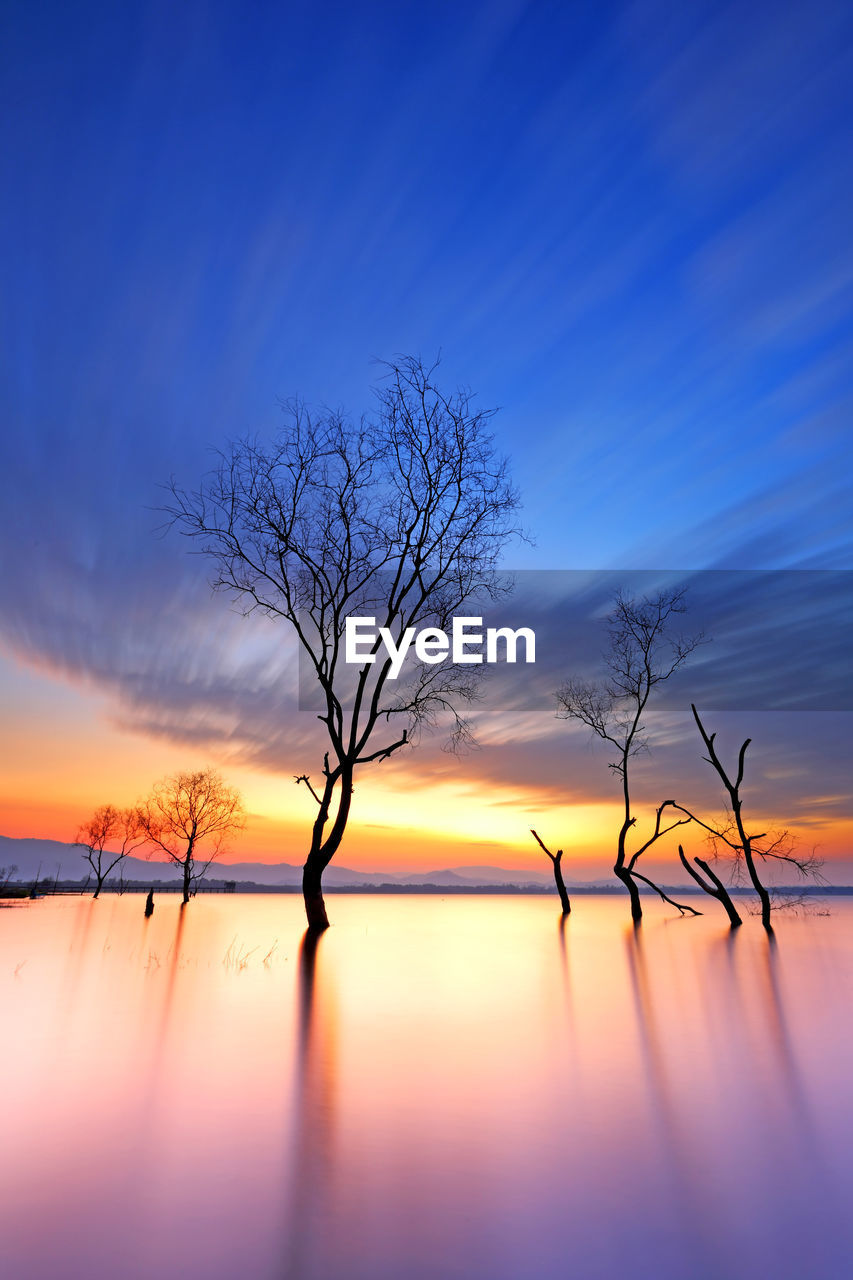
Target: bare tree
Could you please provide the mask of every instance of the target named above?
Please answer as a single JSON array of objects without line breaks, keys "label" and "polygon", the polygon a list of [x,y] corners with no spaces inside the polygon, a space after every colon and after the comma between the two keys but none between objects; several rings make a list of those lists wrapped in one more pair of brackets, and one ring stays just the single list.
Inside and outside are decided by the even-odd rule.
[{"label": "bare tree", "polygon": [[355,775],[364,766],[388,759],[446,712],[451,722],[450,746],[458,746],[471,736],[462,708],[478,695],[477,666],[453,664],[425,651],[410,662],[407,678],[394,678],[390,656],[378,639],[355,664],[346,662],[345,629],[347,615],[373,618],[398,648],[413,627],[447,630],[451,619],[478,599],[495,598],[505,590],[496,571],[502,549],[515,532],[518,497],[487,427],[493,411],[479,409],[466,389],[447,394],[438,387],[434,367],[409,356],[385,365],[386,374],[376,389],[377,412],[357,423],[328,410],[315,417],[298,401],[286,405],[288,424],[270,446],[246,439],[233,445],[196,493],[172,485],[171,517],[216,563],[214,586],[235,592],[247,612],[257,609],[292,626],[312,681],[318,687],[326,750],[316,786],[307,772],[298,776],[317,805],[303,872],[303,892],[309,927],[320,931],[328,926],[321,876],[341,844],[350,814]]},{"label": "bare tree", "polygon": [[211,864],[224,850],[228,838],[245,825],[243,805],[239,792],[226,784],[214,769],[195,772],[179,772],[157,783],[139,811],[141,829],[147,843],[165,853],[183,871],[183,904],[188,903],[192,889],[204,875]]},{"label": "bare tree", "polygon": [[7,867],[0,867],[0,894],[4,891],[15,878],[17,874],[18,867],[15,863]]},{"label": "bare tree", "polygon": [[[715,746],[716,733],[708,734],[695,706],[691,704],[692,713],[707,753],[706,760],[713,767],[724,787],[728,804],[726,820],[717,824],[709,824],[681,805],[675,807],[709,833],[714,851],[727,850],[734,856],[736,867],[745,866],[748,877],[759,899],[762,923],[767,931],[772,932],[771,915],[773,904],[770,889],[763,883],[758,866],[758,861],[788,865],[803,877],[820,878],[821,861],[814,852],[798,853],[796,843],[788,831],[748,833],[744,824],[742,791],[747,751],[753,739],[747,737],[738,751],[736,771],[733,777],[721,760]],[[707,864],[699,863],[708,872]]]},{"label": "bare tree", "polygon": [[558,849],[556,854],[552,853],[535,830],[531,828],[531,834],[551,861],[556,886],[564,916],[571,913],[571,904],[562,874],[561,865],[564,850]]},{"label": "bare tree", "polygon": [[143,844],[145,838],[141,828],[139,814],[135,808],[120,809],[110,804],[105,804],[96,809],[92,816],[79,828],[74,843],[82,848],[84,858],[94,874],[96,881],[93,897],[98,898],[106,878],[126,857]]},{"label": "bare tree", "polygon": [[631,812],[630,761],[639,753],[648,750],[648,736],[642,720],[650,697],[656,687],[670,678],[703,640],[701,635],[687,638],[672,634],[673,619],[685,612],[684,589],[678,588],[636,599],[619,592],[607,621],[609,644],[604,658],[608,673],[606,680],[591,683],[578,680],[569,681],[557,692],[557,716],[580,721],[614,749],[616,758],[608,763],[620,781],[624,809],[618,834],[614,872],[630,894],[632,920],[637,922],[643,917],[638,881],[644,883],[682,913],[701,914],[691,907],[675,901],[638,869],[638,862],[645,852],[676,827],[691,820],[687,815],[669,823],[667,810],[677,807],[671,799],[659,805],[650,837],[631,853],[627,838],[637,819]]}]

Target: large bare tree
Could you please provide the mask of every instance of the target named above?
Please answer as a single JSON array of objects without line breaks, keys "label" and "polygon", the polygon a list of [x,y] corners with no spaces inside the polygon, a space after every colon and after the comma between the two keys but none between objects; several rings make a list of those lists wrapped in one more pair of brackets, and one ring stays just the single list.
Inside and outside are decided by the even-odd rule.
[{"label": "large bare tree", "polygon": [[477,666],[440,661],[426,646],[409,664],[405,678],[394,677],[390,655],[377,638],[358,664],[346,663],[345,628],[347,616],[372,617],[398,647],[410,628],[449,629],[452,617],[503,590],[497,570],[502,550],[517,529],[518,497],[488,427],[493,411],[478,408],[468,390],[442,391],[432,368],[412,356],[385,364],[374,413],[356,422],[335,411],[314,415],[300,402],[286,404],[287,424],[270,445],[246,438],[220,455],[218,468],[192,493],[172,484],[171,517],[216,563],[214,586],[234,592],[246,608],[285,620],[297,635],[303,661],[318,692],[326,747],[319,777],[299,776],[317,806],[302,878],[309,929],[328,927],[321,876],[341,844],[349,820],[355,774],[365,766],[387,759],[447,712],[452,745],[464,742],[471,730],[462,710],[477,695]]},{"label": "large bare tree", "polygon": [[150,846],[163,852],[182,869],[183,904],[187,904],[192,889],[204,875],[213,861],[223,852],[229,838],[245,825],[243,805],[239,792],[225,783],[215,770],[209,768],[198,772],[179,772],[157,783],[139,809],[140,827],[146,841]]},{"label": "large bare tree", "polygon": [[120,809],[108,803],[97,808],[92,815],[79,829],[74,842],[82,848],[83,856],[94,874],[96,881],[93,897],[98,898],[107,877],[133,850],[143,844],[145,838],[141,828],[139,813],[135,808]]},{"label": "large bare tree", "polygon": [[622,817],[618,833],[614,872],[629,893],[633,921],[638,922],[643,915],[638,882],[646,884],[682,913],[701,914],[693,908],[674,900],[637,868],[640,858],[659,840],[691,818],[685,815],[670,822],[668,810],[677,808],[672,800],[665,801],[657,808],[650,836],[631,852],[627,839],[637,820],[631,809],[630,765],[636,754],[648,750],[648,736],[643,720],[650,698],[657,686],[671,678],[701,642],[702,636],[684,637],[673,632],[676,619],[685,612],[684,588],[665,589],[649,597],[633,598],[620,591],[607,621],[609,645],[605,656],[607,678],[594,682],[571,679],[557,692],[557,716],[579,721],[615,751],[609,766],[619,779],[622,796]]}]

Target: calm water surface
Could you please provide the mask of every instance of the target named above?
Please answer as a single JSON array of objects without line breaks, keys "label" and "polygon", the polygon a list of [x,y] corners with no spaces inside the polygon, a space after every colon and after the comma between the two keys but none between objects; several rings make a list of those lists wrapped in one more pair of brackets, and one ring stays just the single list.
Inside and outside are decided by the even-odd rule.
[{"label": "calm water surface", "polygon": [[182,914],[175,897],[163,896],[146,922],[141,896],[50,899],[0,910],[0,1005],[3,1020],[0,1272],[12,1278],[360,1278],[673,1277],[846,1277],[851,1275],[853,1163],[853,902],[833,902],[831,916],[781,920],[774,948],[752,920],[733,938],[717,916],[674,921],[652,905],[639,933],[630,930],[623,899],[580,897],[564,931],[550,898],[331,896],[332,927],[313,953],[302,946],[302,905],[296,896],[199,897]]}]

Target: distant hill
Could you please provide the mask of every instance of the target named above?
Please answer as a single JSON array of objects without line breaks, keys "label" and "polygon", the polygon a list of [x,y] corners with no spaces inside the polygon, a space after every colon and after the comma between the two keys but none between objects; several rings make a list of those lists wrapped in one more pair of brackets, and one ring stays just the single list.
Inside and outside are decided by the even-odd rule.
[{"label": "distant hill", "polygon": [[[27,882],[39,877],[46,878],[58,877],[64,880],[85,879],[88,869],[79,847],[69,843],[35,838],[12,838],[0,835],[0,867],[17,866],[15,880]],[[142,879],[154,876],[159,880],[179,880],[180,874],[174,864],[129,857],[124,862],[124,879]]]},{"label": "distant hill", "polygon": [[[432,885],[449,888],[476,885],[498,886],[503,885],[542,886],[551,884],[552,876],[549,870],[515,869],[472,865],[421,872],[388,871],[367,873],[332,864],[324,874],[324,882],[330,886],[368,887],[381,884]],[[35,838],[16,838],[0,836],[0,867],[17,866],[16,881],[31,882],[38,874],[43,878],[58,876],[64,880],[84,880],[88,869],[79,848],[69,843]],[[301,864],[217,861],[210,869],[208,877],[273,887],[292,887],[301,885],[302,869]],[[181,875],[175,864],[130,856],[123,863],[123,876],[128,881],[177,881]]]},{"label": "distant hill", "polygon": [[[471,865],[420,872],[362,872],[332,864],[323,877],[327,888],[340,891],[393,891],[396,885],[402,891],[464,893],[480,890],[493,893],[520,891],[546,893],[554,890],[551,871]],[[0,837],[0,868],[16,865],[18,869],[13,882],[30,884],[37,878],[83,883],[87,869],[79,847],[63,842],[33,838]],[[206,877],[211,883],[232,880],[247,887],[256,886],[258,891],[297,890],[301,885],[302,865],[281,862],[272,864],[215,862]],[[139,885],[179,883],[181,872],[173,863],[129,857],[123,865],[124,881]],[[839,894],[853,894],[853,886],[827,884],[804,886],[776,885],[777,892],[818,897]],[[566,881],[572,893],[622,893],[622,889],[606,877],[592,881]],[[661,884],[663,889],[681,895],[702,895],[698,886]],[[729,891],[734,895],[750,895],[749,886],[734,886]],[[117,874],[108,879],[108,885],[118,881]]]}]

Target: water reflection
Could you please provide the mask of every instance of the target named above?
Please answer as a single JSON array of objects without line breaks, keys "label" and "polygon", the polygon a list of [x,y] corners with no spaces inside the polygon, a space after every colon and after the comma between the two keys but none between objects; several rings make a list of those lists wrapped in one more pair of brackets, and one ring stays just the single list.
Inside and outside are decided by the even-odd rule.
[{"label": "water reflection", "polygon": [[813,1132],[809,1117],[807,1100],[784,1007],[780,982],[778,945],[775,934],[768,932],[763,950],[764,958],[765,999],[764,1006],[767,1012],[770,1035],[769,1042],[775,1049],[780,1068],[780,1076],[786,1087],[792,1115],[799,1120],[800,1138],[808,1147],[812,1147]]},{"label": "water reflection", "polygon": [[101,902],[87,897],[81,902],[79,910],[74,913],[67,959],[62,971],[61,979],[57,986],[57,996],[54,1017],[58,1040],[65,1041],[68,1036],[68,1030],[73,1022],[76,1004],[81,994],[83,967],[87,956],[89,936],[96,913],[103,910]]},{"label": "water reflection", "polygon": [[[147,986],[150,1003],[147,1009],[145,1042],[147,1046],[147,1082],[145,1090],[140,1095],[142,1099],[140,1111],[141,1120],[140,1131],[146,1132],[161,1092],[164,1065],[168,1060],[168,1050],[181,954],[181,944],[188,915],[182,902],[168,927],[172,932],[162,964],[158,952],[149,948],[146,970],[149,980]],[[150,918],[143,915],[142,929],[143,939],[147,938],[147,929]],[[180,1021],[174,1034],[180,1035]],[[161,929],[161,938],[168,938]]]},{"label": "water reflection", "polygon": [[637,1090],[645,1090],[650,1113],[656,1125],[658,1149],[664,1164],[665,1196],[673,1207],[682,1238],[692,1241],[693,1252],[690,1273],[697,1280],[714,1280],[725,1272],[718,1250],[719,1224],[710,1220],[703,1192],[703,1167],[701,1153],[690,1140],[689,1127],[683,1123],[678,1104],[677,1090],[671,1077],[674,1067],[666,1048],[662,1024],[669,1020],[669,1013],[656,1011],[654,986],[646,962],[642,924],[638,923],[625,928],[627,966],[634,1006],[638,1042],[643,1071]]},{"label": "water reflection", "polygon": [[334,1159],[334,1133],[336,1098],[336,1011],[329,990],[318,977],[318,955],[325,935],[306,930],[300,943],[297,975],[298,991],[298,1027],[296,1036],[293,1105],[292,1164],[289,1201],[286,1213],[287,1228],[284,1245],[284,1278],[298,1280],[313,1274],[313,1248],[318,1229],[330,1210],[335,1194]]},{"label": "water reflection", "polygon": [[566,933],[570,916],[566,914],[561,914],[558,921],[558,930],[560,961],[562,982],[566,1000],[566,1007],[571,1018],[572,995],[571,990],[571,978]]},{"label": "water reflection", "polygon": [[171,1277],[382,1280],[485,1277],[615,1276],[832,1278],[845,1275],[852,1236],[845,1205],[853,1183],[852,1049],[847,1026],[853,978],[852,905],[840,904],[830,919],[783,921],[773,941],[751,920],[735,934],[710,918],[674,924],[651,909],[640,930],[626,929],[622,900],[586,898],[555,930],[553,903],[541,899],[340,897],[334,929],[318,938],[303,936],[298,899],[275,897],[160,901],[151,920],[142,918],[142,898],[126,897],[46,901],[4,915],[0,941],[0,1003],[14,1050],[0,1060],[7,1158],[0,1172],[0,1197],[15,1230],[0,1242],[4,1273],[27,1280],[56,1276]]}]

